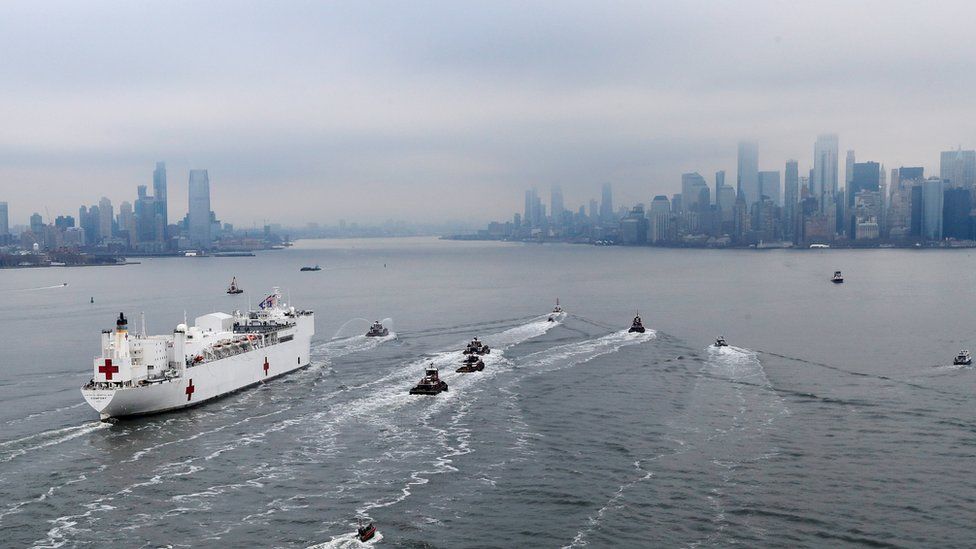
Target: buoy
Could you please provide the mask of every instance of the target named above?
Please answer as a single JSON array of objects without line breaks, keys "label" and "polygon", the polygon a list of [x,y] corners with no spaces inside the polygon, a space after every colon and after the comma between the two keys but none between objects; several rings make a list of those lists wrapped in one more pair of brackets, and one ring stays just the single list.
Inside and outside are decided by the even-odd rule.
[{"label": "buoy", "polygon": [[94,299],[92,296],[90,299],[90,303],[94,304],[92,303],[94,303]]}]

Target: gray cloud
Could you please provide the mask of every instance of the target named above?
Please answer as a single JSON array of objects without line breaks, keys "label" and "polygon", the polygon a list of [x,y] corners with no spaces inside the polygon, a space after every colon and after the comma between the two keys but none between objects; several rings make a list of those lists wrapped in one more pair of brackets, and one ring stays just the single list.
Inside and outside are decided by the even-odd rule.
[{"label": "gray cloud", "polygon": [[597,196],[600,182],[611,181],[623,200],[635,201],[678,190],[681,171],[735,170],[735,141],[746,136],[760,140],[761,167],[778,170],[789,157],[808,167],[816,133],[839,132],[843,147],[891,166],[918,163],[937,170],[938,151],[957,145],[976,146],[976,118],[970,92],[976,84],[971,62],[976,52],[970,29],[976,10],[967,3],[851,2],[606,2],[351,2],[347,3],[287,2],[136,3],[68,2],[2,5],[0,19],[0,199],[9,201],[15,222],[24,222],[31,211],[69,212],[106,194],[116,202],[134,197],[134,185],[148,182],[154,160],[168,161],[175,216],[184,208],[186,171],[193,166],[210,168],[218,214],[241,225],[264,220],[332,222],[336,219],[506,217],[520,208],[522,188],[561,183],[571,204]]}]

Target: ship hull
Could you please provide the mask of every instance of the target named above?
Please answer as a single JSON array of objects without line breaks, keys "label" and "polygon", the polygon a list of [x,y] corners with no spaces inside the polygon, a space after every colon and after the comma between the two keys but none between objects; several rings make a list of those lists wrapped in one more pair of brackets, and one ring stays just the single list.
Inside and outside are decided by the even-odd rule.
[{"label": "ship hull", "polygon": [[81,389],[84,399],[100,414],[102,420],[161,413],[199,405],[306,367],[310,364],[310,335],[296,335],[293,340],[239,354],[234,356],[199,364],[186,369],[184,375],[171,380],[137,387],[106,389]]}]

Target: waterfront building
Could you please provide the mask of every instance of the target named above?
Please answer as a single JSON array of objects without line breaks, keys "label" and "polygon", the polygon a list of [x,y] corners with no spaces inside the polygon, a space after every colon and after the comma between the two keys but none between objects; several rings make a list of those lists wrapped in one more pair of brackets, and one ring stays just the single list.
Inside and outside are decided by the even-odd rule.
[{"label": "waterfront building", "polygon": [[956,186],[944,189],[943,197],[943,237],[963,240],[973,240],[972,204],[973,206],[972,195],[970,188]]},{"label": "waterfront building", "polygon": [[206,250],[212,247],[212,232],[209,177],[206,169],[192,169],[189,173],[188,196],[189,200],[188,221],[188,233],[191,246]]},{"label": "waterfront building", "polygon": [[620,227],[621,242],[626,245],[643,245],[647,243],[648,230],[649,228],[643,204],[638,204],[630,211],[628,215],[621,220]]}]

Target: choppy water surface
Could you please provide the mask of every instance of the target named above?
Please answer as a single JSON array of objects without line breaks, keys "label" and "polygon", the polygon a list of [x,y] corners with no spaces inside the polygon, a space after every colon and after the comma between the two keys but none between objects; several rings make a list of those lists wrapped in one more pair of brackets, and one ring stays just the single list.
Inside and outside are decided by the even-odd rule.
[{"label": "choppy water surface", "polygon": [[[972,546],[976,487],[970,473],[976,448],[976,369],[950,366],[955,351],[976,345],[973,318],[974,256],[966,251],[719,252],[444,242],[427,239],[303,242],[294,248],[246,258],[183,258],[152,260],[126,267],[0,271],[0,329],[5,335],[0,356],[0,533],[3,545],[50,547],[214,546],[353,547],[356,516],[376,520],[380,533],[372,544],[409,547],[557,547],[652,546],[683,547]],[[99,422],[77,391],[89,376],[100,331],[124,310],[137,330],[144,310],[149,332],[167,332],[186,315],[244,307],[275,283],[299,306],[317,311],[312,367],[189,411],[113,423]],[[464,341],[477,335],[494,348],[481,373],[455,374]],[[431,361],[439,367],[451,390],[436,397],[409,396],[407,390]],[[397,336],[370,340],[361,335],[373,318],[385,319]],[[637,308],[650,329],[645,335],[625,332]],[[552,324],[545,317],[558,294],[568,313]],[[222,289],[235,274],[248,294],[230,298]],[[835,269],[843,269],[848,282],[836,287],[826,280]],[[716,350],[709,343],[721,332],[733,346]],[[298,273],[300,265],[322,264],[319,273]]]}]

